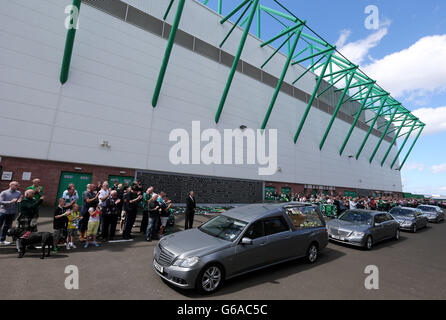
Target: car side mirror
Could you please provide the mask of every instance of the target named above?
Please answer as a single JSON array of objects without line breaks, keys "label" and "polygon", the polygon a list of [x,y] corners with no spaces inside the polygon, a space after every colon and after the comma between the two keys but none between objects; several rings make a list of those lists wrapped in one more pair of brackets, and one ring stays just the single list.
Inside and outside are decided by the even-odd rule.
[{"label": "car side mirror", "polygon": [[383,224],[381,223],[375,223],[374,226],[377,227],[381,226]]},{"label": "car side mirror", "polygon": [[245,237],[243,238],[242,239],[241,244],[244,245],[252,245],[253,243],[252,239]]}]

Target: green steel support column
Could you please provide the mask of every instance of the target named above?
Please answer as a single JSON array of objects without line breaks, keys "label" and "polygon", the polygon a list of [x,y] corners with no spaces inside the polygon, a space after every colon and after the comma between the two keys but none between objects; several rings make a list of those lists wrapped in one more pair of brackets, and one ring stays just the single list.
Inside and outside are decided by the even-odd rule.
[{"label": "green steel support column", "polygon": [[[76,32],[76,27],[79,16],[73,18],[71,22],[74,27],[68,29],[67,33],[65,46],[62,64],[61,68],[60,79],[61,84],[65,84],[67,82],[69,73],[74,43]],[[72,5],[77,8],[79,15],[81,3],[81,0],[73,0]]]},{"label": "green steel support column", "polygon": [[290,54],[288,54],[287,60],[284,66],[281,76],[277,85],[271,101],[266,115],[265,116],[261,129],[264,130],[266,127],[272,111],[276,102],[279,93],[287,72],[290,66],[294,52],[296,49],[303,27],[302,25],[296,34],[291,50]]},{"label": "green steel support column", "polygon": [[293,34],[292,32],[291,32],[287,39],[281,44],[267,60],[262,64],[261,69],[263,69],[264,68],[266,64],[268,64],[271,59],[281,50],[286,43],[289,43],[289,40],[292,38]]},{"label": "green steel support column", "polygon": [[[357,87],[366,86],[370,84],[373,84],[377,82],[375,81],[372,81],[368,82],[362,82],[358,84],[352,85],[350,88],[352,89]],[[336,92],[342,91],[344,89],[335,89],[337,90],[333,90]],[[361,89],[359,90],[361,90],[365,89],[363,88]],[[345,71],[347,71],[346,69]]]},{"label": "green steel support column", "polygon": [[[309,59],[311,59],[312,62],[314,62],[314,58],[320,55],[322,55],[329,52],[333,51],[335,47],[332,47],[328,49],[323,51],[318,52],[307,57],[293,62],[292,65],[296,65],[296,64],[300,63]],[[328,76],[332,76],[335,74],[331,73],[330,75],[326,75]],[[312,46],[311,48],[313,48]]]},{"label": "green steel support column", "polygon": [[[333,72],[333,63],[330,63],[330,74],[334,73]],[[330,82],[332,85],[334,81],[333,76],[332,74],[330,77]]]},{"label": "green steel support column", "polygon": [[354,77],[355,73],[354,71],[353,71],[348,79],[346,83],[346,86],[340,98],[326,130],[323,137],[319,147],[321,151],[323,147],[330,131],[334,122],[339,111],[345,96]]},{"label": "green steel support column", "polygon": [[268,12],[274,15],[276,15],[278,16],[294,22],[298,22],[299,20],[298,18],[290,16],[290,15],[285,14],[282,12],[266,7],[262,5],[261,8],[263,11]]},{"label": "green steel support column", "polygon": [[394,159],[391,165],[391,169],[393,169],[394,166],[407,142],[410,136],[415,128],[417,124],[417,121],[415,121],[412,126],[407,135],[403,143],[400,147],[395,158]]},{"label": "green steel support column", "polygon": [[222,1],[224,0],[218,0],[218,14],[220,14],[221,16],[222,12]]},{"label": "green steel support column", "polygon": [[418,140],[420,136],[423,131],[425,126],[423,125],[420,130],[415,139],[407,154],[402,163],[399,169],[400,170],[402,169],[409,156]]},{"label": "green steel support column", "polygon": [[230,30],[222,41],[219,46],[220,48],[223,47],[223,46],[226,41],[227,40],[238,25],[241,20],[249,9],[252,3],[250,3],[244,10],[238,19],[233,25]]},{"label": "green steel support column", "polygon": [[383,98],[381,105],[377,112],[375,117],[374,117],[371,125],[356,155],[356,160],[358,160],[361,153],[372,131],[375,125],[377,120],[381,113],[387,100],[388,96],[387,96]]},{"label": "green steel support column", "polygon": [[311,71],[313,67],[317,65],[320,61],[322,61],[325,56],[321,56],[315,63],[304,71],[302,75],[301,75],[292,83],[293,85],[306,75],[306,74]]},{"label": "green steel support column", "polygon": [[[344,79],[346,75],[340,74],[338,75],[329,81],[335,81],[331,83],[329,87],[328,87],[320,93],[317,95],[317,99],[318,98],[324,94],[326,92],[332,88],[339,82]],[[327,76],[329,76],[328,74]]]},{"label": "green steel support column", "polygon": [[163,20],[166,20],[171,9],[174,2],[174,0],[170,0],[170,2],[163,18]]},{"label": "green steel support column", "polygon": [[330,53],[324,65],[320,75],[319,76],[316,86],[312,95],[305,111],[302,118],[297,131],[294,138],[294,143],[296,144],[308,115],[316,96],[327,69],[333,55],[333,51],[332,53]]},{"label": "green steel support column", "polygon": [[259,0],[253,0],[254,2],[249,18],[249,20],[246,26],[240,42],[238,50],[236,55],[228,78],[227,83],[222,96],[219,107],[216,114],[215,119],[216,123],[218,123],[225,103],[236,71],[237,66],[241,57],[242,52],[247,38],[250,30],[257,7],[259,3]]},{"label": "green steel support column", "polygon": [[407,113],[401,125],[396,133],[394,138],[391,143],[382,161],[381,162],[381,167],[383,166],[392,148],[392,147],[395,143],[404,126],[404,125],[407,120],[409,116]]},{"label": "green steel support column", "polygon": [[[302,37],[304,37],[311,41],[313,41],[319,44],[320,45],[324,46],[328,46],[331,45],[327,42],[321,40],[306,33],[302,33]],[[348,64],[351,62],[347,61],[345,62]],[[338,57],[334,56],[338,59],[340,58]]]},{"label": "green steel support column", "polygon": [[[326,77],[330,77],[341,74],[342,73],[348,73],[350,71],[355,70],[359,67],[358,66],[354,66],[352,67],[351,67],[334,72],[326,75]],[[339,91],[343,91],[343,89],[336,89],[335,92]],[[351,89],[357,86],[355,85],[354,85],[349,88]],[[332,47],[335,48],[337,47]]]},{"label": "green steel support column", "polygon": [[372,84],[369,89],[367,94],[358,112],[357,113],[353,123],[348,133],[347,137],[346,137],[342,146],[340,150],[341,157],[349,140],[362,112],[364,108],[366,103],[368,100],[371,93],[372,93],[374,84]]},{"label": "green steel support column", "polygon": [[302,24],[299,24],[291,28],[286,29],[277,35],[267,41],[262,43],[261,46],[262,48],[267,45],[268,45],[278,39],[282,37],[287,34],[288,34],[292,31],[294,31],[298,29]]},{"label": "green steel support column", "polygon": [[[314,65],[314,49],[313,45],[310,45],[310,53],[312,58],[311,59],[311,64]],[[316,70],[312,69],[313,72]]]},{"label": "green steel support column", "polygon": [[392,113],[391,117],[386,126],[385,130],[384,130],[380,139],[371,156],[369,160],[369,163],[373,163],[372,162],[376,154],[379,149],[380,145],[381,145],[383,140],[387,133],[389,128],[393,121],[398,111],[398,108],[395,108],[394,112]]},{"label": "green steel support column", "polygon": [[225,23],[228,20],[243,7],[249,2],[253,1],[251,0],[245,0],[241,3],[226,16],[220,21],[221,24]]},{"label": "green steel support column", "polygon": [[260,2],[257,6],[257,36],[260,40],[261,36],[261,15]]},{"label": "green steel support column", "polygon": [[166,49],[159,75],[152,100],[152,106],[156,108],[165,75],[170,57],[173,47],[176,35],[182,15],[184,7],[185,0],[179,0],[179,2],[176,14],[171,30]]}]

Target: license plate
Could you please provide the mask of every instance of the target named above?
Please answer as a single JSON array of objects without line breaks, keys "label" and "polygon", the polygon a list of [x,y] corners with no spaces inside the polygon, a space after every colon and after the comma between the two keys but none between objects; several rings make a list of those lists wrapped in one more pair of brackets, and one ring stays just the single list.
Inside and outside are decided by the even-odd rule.
[{"label": "license plate", "polygon": [[157,260],[154,260],[153,264],[155,269],[162,274],[164,272],[164,268],[155,261]]},{"label": "license plate", "polygon": [[345,241],[345,238],[343,237],[333,235],[332,237],[337,240],[344,241]]}]

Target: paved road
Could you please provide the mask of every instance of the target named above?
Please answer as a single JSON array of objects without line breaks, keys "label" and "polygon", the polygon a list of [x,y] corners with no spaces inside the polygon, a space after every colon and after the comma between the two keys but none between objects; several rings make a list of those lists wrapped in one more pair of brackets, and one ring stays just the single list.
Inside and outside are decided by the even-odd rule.
[{"label": "paved road", "polygon": [[[167,286],[156,276],[151,266],[151,258],[155,242],[147,243],[140,236],[134,242],[105,244],[99,248],[62,251],[48,259],[40,260],[37,252],[30,252],[22,259],[17,259],[13,247],[0,247],[1,284],[0,299],[199,299],[367,299],[446,299],[446,222],[421,231],[417,234],[403,233],[400,241],[389,241],[378,245],[370,252],[331,243],[322,254],[318,263],[310,266],[299,260],[259,271],[228,281],[223,289],[213,296],[204,298],[192,292],[183,292]],[[380,275],[380,289],[375,291],[367,291],[364,286],[365,275],[364,270],[367,265],[375,265],[379,267]],[[78,265],[80,278],[80,290],[66,290],[64,284],[66,275],[64,272],[67,265]],[[39,230],[50,230],[52,226],[51,218],[42,217]],[[205,221],[207,217],[199,216],[196,220]]]}]

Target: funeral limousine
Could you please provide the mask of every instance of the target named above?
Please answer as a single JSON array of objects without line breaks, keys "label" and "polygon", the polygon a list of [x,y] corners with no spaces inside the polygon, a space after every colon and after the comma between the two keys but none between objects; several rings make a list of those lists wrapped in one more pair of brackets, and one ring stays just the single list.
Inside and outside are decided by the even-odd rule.
[{"label": "funeral limousine", "polygon": [[218,290],[226,279],[290,260],[304,257],[308,263],[314,263],[318,258],[320,251],[328,245],[328,234],[325,221],[318,206],[302,203],[288,203],[286,204],[258,204],[239,207],[224,213],[205,223],[198,228],[177,233],[164,237],[154,249],[153,266],[155,271],[164,281],[181,288],[190,289],[194,288],[203,294],[209,294]]}]

